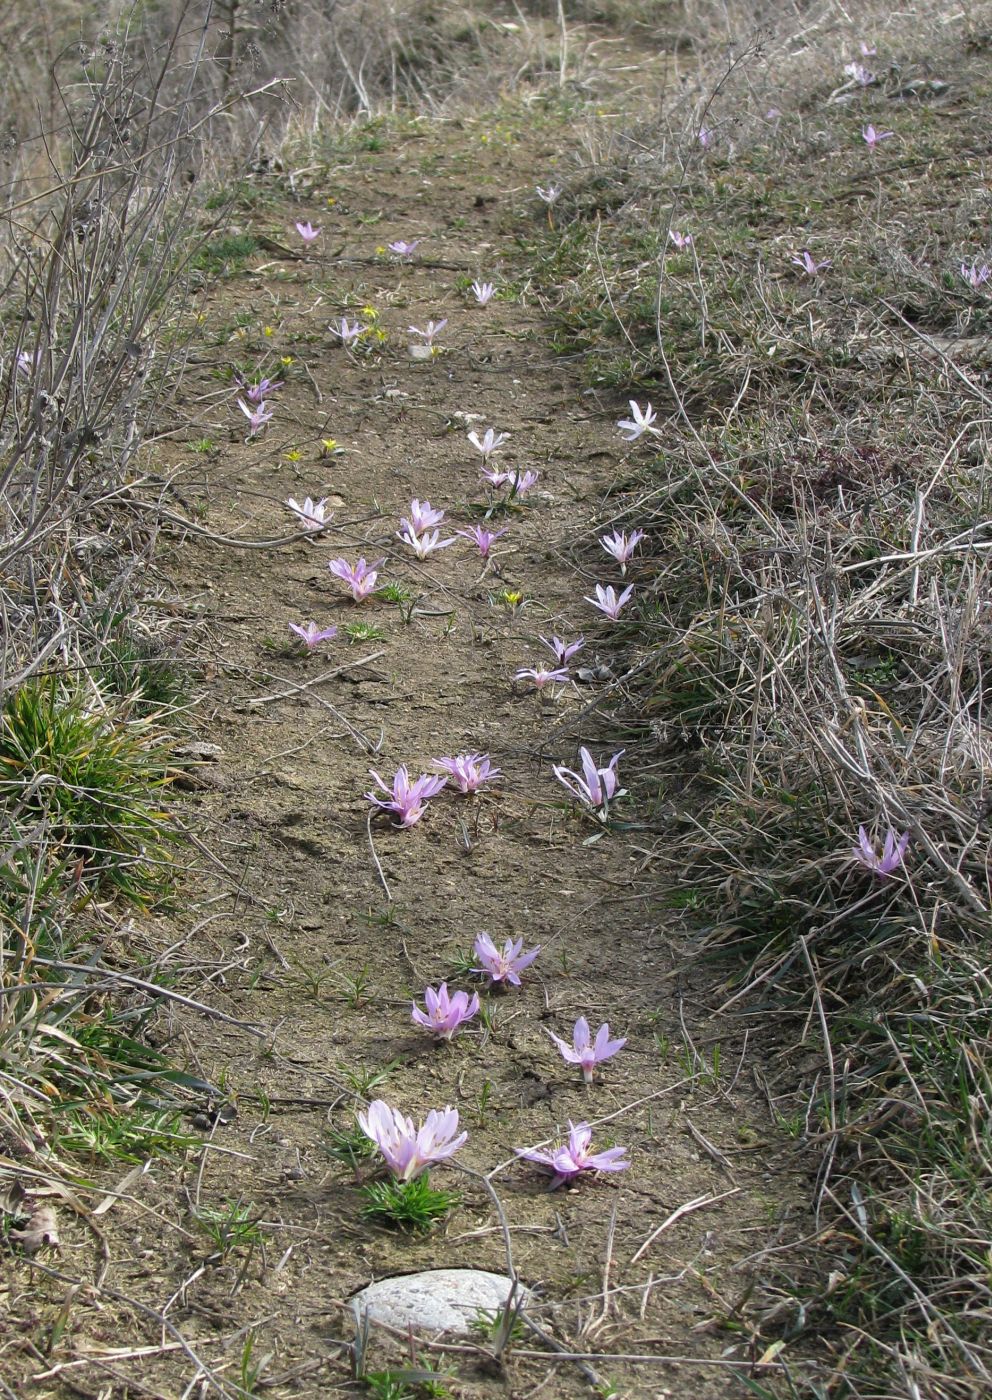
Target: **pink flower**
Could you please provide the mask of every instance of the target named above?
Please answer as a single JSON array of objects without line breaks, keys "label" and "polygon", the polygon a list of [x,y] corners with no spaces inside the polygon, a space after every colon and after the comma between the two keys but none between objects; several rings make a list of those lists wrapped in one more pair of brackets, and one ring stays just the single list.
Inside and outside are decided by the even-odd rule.
[{"label": "pink flower", "polygon": [[425,329],[419,329],[413,326],[408,326],[408,333],[414,335],[421,337],[427,345],[432,347],[435,339],[448,323],[446,318],[437,322],[430,320],[428,321]]},{"label": "pink flower", "polygon": [[245,396],[249,403],[257,404],[263,401],[267,393],[276,391],[284,386],[284,381],[272,381],[267,378],[263,378],[255,384],[245,386]]},{"label": "pink flower", "polygon": [[454,756],[434,759],[434,764],[448,774],[450,780],[459,792],[467,795],[472,794],[501,774],[501,770],[493,766],[488,755],[471,753]]},{"label": "pink flower", "polygon": [[467,1132],[457,1135],[458,1112],[448,1106],[442,1111],[431,1110],[422,1126],[415,1127],[413,1121],[381,1100],[374,1100],[366,1111],[357,1115],[360,1128],[378,1147],[394,1175],[401,1180],[412,1180],[431,1166],[452,1156],[467,1140]]},{"label": "pink flower", "polygon": [[418,246],[424,240],[420,239],[410,241],[402,240],[397,240],[390,242],[387,246],[389,250],[398,256],[406,258],[412,257]]},{"label": "pink flower", "polygon": [[474,281],[471,285],[471,289],[479,306],[486,306],[495,294],[495,288],[493,283]]},{"label": "pink flower", "polygon": [[302,625],[292,623],[288,624],[290,630],[298,636],[308,650],[312,650],[323,641],[332,640],[337,634],[338,629],[335,625],[321,630],[314,622],[309,621]]},{"label": "pink flower", "polygon": [[879,855],[868,837],[865,827],[861,824],[858,831],[858,845],[851,849],[853,858],[873,873],[884,878],[892,874],[904,861],[904,857],[909,844],[909,831],[897,838],[891,827],[886,834],[881,855]]},{"label": "pink flower", "polygon": [[815,276],[821,271],[831,266],[831,260],[827,259],[819,261],[815,260],[809,251],[805,249],[791,257],[791,262],[801,268],[809,276]]},{"label": "pink flower", "polygon": [[627,1149],[623,1147],[614,1147],[595,1154],[591,1150],[592,1130],[588,1123],[570,1124],[568,1142],[545,1151],[514,1149],[520,1158],[535,1163],[553,1174],[552,1189],[562,1184],[573,1180],[583,1173],[591,1171],[617,1172],[627,1169],[631,1164],[624,1159]]},{"label": "pink flower", "polygon": [[869,123],[862,129],[862,136],[870,151],[874,152],[878,144],[883,141],[890,138],[895,134],[891,131],[880,131],[875,128],[873,124]]},{"label": "pink flower", "polygon": [[466,992],[460,990],[450,996],[445,982],[436,991],[431,987],[425,988],[424,997],[426,1012],[421,1010],[414,1002],[412,1009],[412,1020],[441,1039],[450,1040],[461,1025],[476,1015],[479,1009],[479,996],[474,992],[470,1000]]},{"label": "pink flower", "polygon": [[508,983],[517,986],[521,985],[519,974],[535,960],[540,951],[540,945],[524,954],[522,937],[515,942],[507,938],[501,953],[486,932],[481,932],[475,939],[473,949],[482,966],[473,970],[488,975],[492,984]]},{"label": "pink flower", "polygon": [[236,402],[241,410],[249,420],[250,426],[250,432],[249,437],[254,437],[260,433],[262,429],[273,417],[274,411],[266,406],[265,402],[260,402],[252,408],[239,397]]},{"label": "pink flower", "polygon": [[964,280],[973,290],[977,290],[992,279],[992,268],[987,264],[978,265],[976,260],[969,266],[963,262],[960,267],[961,276]]},{"label": "pink flower", "polygon": [[638,529],[633,531],[629,537],[625,533],[614,530],[613,535],[600,537],[601,546],[621,565],[621,570],[625,573],[627,564],[641,540],[645,538],[644,532]]},{"label": "pink flower", "polygon": [[568,668],[560,668],[550,669],[543,666],[532,668],[520,668],[513,676],[514,681],[528,680],[532,682],[535,688],[540,692],[547,685],[568,682]]},{"label": "pink flower", "polygon": [[579,1017],[575,1024],[573,1034],[573,1042],[571,1046],[552,1032],[548,1032],[566,1061],[581,1066],[585,1083],[592,1083],[595,1065],[617,1054],[627,1042],[626,1038],[610,1040],[608,1023],[604,1023],[598,1030],[594,1042],[590,1038],[590,1027],[585,1017]]},{"label": "pink flower", "polygon": [[482,455],[485,461],[508,440],[509,435],[505,433],[497,433],[491,428],[487,428],[481,440],[478,433],[474,431],[468,433],[468,440]]},{"label": "pink flower", "polygon": [[678,251],[684,251],[691,246],[693,241],[691,234],[685,234],[670,228],[668,236]]},{"label": "pink flower", "polygon": [[492,468],[484,464],[480,469],[480,474],[482,478],[495,488],[498,488],[506,485],[514,480],[514,473],[510,471],[503,471]]},{"label": "pink flower", "polygon": [[308,496],[301,505],[292,496],[285,501],[286,506],[299,517],[303,528],[311,532],[318,533],[327,527],[333,517],[333,512],[326,510],[327,497],[315,502]]},{"label": "pink flower", "polygon": [[612,620],[617,621],[619,617],[620,612],[629,600],[633,592],[633,585],[628,585],[618,597],[612,585],[605,588],[598,583],[595,587],[595,598],[584,595],[584,601],[590,602]]},{"label": "pink flower", "polygon": [[582,776],[560,765],[553,766],[552,771],[557,780],[585,805],[605,815],[610,800],[617,795],[622,795],[622,790],[618,789],[619,779],[615,769],[620,758],[626,752],[622,750],[614,754],[605,768],[598,767],[587,748],[580,747],[579,754],[583,772]]},{"label": "pink flower", "polygon": [[303,241],[305,245],[309,245],[319,237],[321,230],[320,228],[314,228],[309,221],[304,223],[296,222],[295,227],[297,232]]},{"label": "pink flower", "polygon": [[539,472],[528,470],[522,473],[517,472],[511,476],[512,485],[510,493],[511,497],[521,497],[532,489],[537,483],[539,479]]},{"label": "pink flower", "polygon": [[424,559],[437,550],[442,549],[454,544],[456,540],[453,536],[443,540],[439,538],[440,531],[436,528],[431,532],[426,531],[418,535],[412,528],[410,522],[403,520],[404,530],[397,532],[397,537],[411,548],[419,559]]},{"label": "pink flower", "polygon": [[437,795],[446,785],[447,779],[422,773],[414,782],[410,782],[408,768],[404,765],[397,769],[391,786],[386,784],[377,772],[369,770],[376,783],[387,795],[384,800],[371,791],[365,794],[366,799],[383,810],[391,812],[399,818],[397,825],[408,828],[419,822],[423,815],[427,801]]},{"label": "pink flower", "polygon": [[697,140],[700,146],[705,150],[709,149],[713,145],[715,138],[715,131],[704,125],[699,128]]},{"label": "pink flower", "polygon": [[409,526],[413,533],[417,534],[441,524],[444,519],[444,510],[435,510],[427,499],[422,503],[415,497],[411,502],[409,519],[401,517],[400,524],[403,528]]},{"label": "pink flower", "polygon": [[458,535],[470,539],[476,544],[483,559],[488,559],[493,543],[507,533],[506,529],[491,531],[477,525],[463,530],[455,531]]},{"label": "pink flower", "polygon": [[550,207],[557,201],[562,192],[562,187],[550,183],[548,187],[535,186],[535,190],[539,198]]},{"label": "pink flower", "polygon": [[341,558],[330,561],[327,566],[331,574],[345,582],[351,589],[355,602],[361,602],[374,592],[378,576],[378,570],[385,561],[385,556],[368,565],[361,556],[353,567],[345,559]]},{"label": "pink flower", "polygon": [[582,649],[585,644],[585,640],[582,636],[572,643],[566,643],[560,640],[556,635],[550,640],[539,636],[539,640],[556,656],[559,666],[565,666],[577,652]]},{"label": "pink flower", "polygon": [[349,323],[346,317],[342,317],[339,324],[331,323],[328,328],[348,347],[354,347],[360,337],[368,330],[367,326],[358,322]]}]

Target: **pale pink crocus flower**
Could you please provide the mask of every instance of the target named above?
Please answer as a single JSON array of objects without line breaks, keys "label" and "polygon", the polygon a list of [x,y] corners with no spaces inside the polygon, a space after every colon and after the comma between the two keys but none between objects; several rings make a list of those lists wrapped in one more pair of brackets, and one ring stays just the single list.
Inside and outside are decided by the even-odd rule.
[{"label": "pale pink crocus flower", "polygon": [[403,517],[400,521],[400,526],[412,528],[413,533],[417,534],[441,524],[444,520],[445,512],[432,507],[428,500],[421,502],[418,498],[414,498],[411,502],[409,518]]},{"label": "pale pink crocus flower", "polygon": [[410,240],[410,241],[399,239],[387,244],[389,250],[398,256],[406,258],[412,257],[419,245],[424,240],[420,239]]},{"label": "pale pink crocus flower", "polygon": [[832,265],[831,260],[827,259],[816,261],[808,249],[804,249],[791,257],[791,262],[802,269],[807,275],[812,277]]},{"label": "pale pink crocus flower", "polygon": [[263,401],[268,393],[281,389],[284,385],[284,381],[272,381],[267,378],[263,378],[255,384],[245,386],[245,396],[249,403],[257,404]]},{"label": "pale pink crocus flower", "polygon": [[537,485],[539,478],[539,472],[528,470],[522,473],[518,471],[511,476],[511,497],[522,497]]},{"label": "pale pink crocus flower", "polygon": [[493,283],[474,281],[471,285],[471,289],[478,304],[484,307],[491,301],[495,294],[495,287]]},{"label": "pale pink crocus flower", "polygon": [[472,795],[501,774],[501,770],[493,765],[488,755],[471,753],[434,759],[434,764],[449,775],[449,780],[459,792],[465,795]]},{"label": "pale pink crocus flower", "polygon": [[357,1118],[362,1131],[376,1144],[390,1169],[400,1181],[412,1180],[433,1165],[449,1158],[467,1141],[467,1132],[456,1135],[458,1127],[458,1111],[448,1106],[443,1111],[431,1110],[423,1124],[418,1127],[408,1118],[382,1100],[374,1100],[365,1112],[359,1112]]},{"label": "pale pink crocus flower", "polygon": [[677,250],[684,251],[692,246],[693,240],[691,234],[686,234],[670,228],[669,233],[669,238]]},{"label": "pale pink crocus flower", "polygon": [[595,598],[584,594],[584,600],[589,602],[613,621],[618,621],[620,613],[629,600],[633,593],[633,585],[628,585],[618,597],[612,585],[604,588],[601,584],[595,584]]},{"label": "pale pink crocus flower", "polygon": [[309,246],[320,236],[321,228],[314,228],[311,224],[309,220],[304,223],[296,222],[295,227],[297,232],[305,245]]},{"label": "pale pink crocus flower", "polygon": [[520,1158],[531,1162],[552,1173],[551,1189],[574,1180],[583,1173],[594,1171],[615,1172],[626,1170],[631,1162],[624,1160],[627,1148],[616,1146],[597,1153],[591,1151],[592,1143],[592,1128],[585,1122],[574,1124],[569,1121],[569,1136],[566,1144],[559,1145],[547,1151],[514,1149]]},{"label": "pale pink crocus flower", "polygon": [[249,438],[257,436],[274,415],[274,411],[268,407],[264,401],[260,402],[255,406],[250,406],[238,397],[237,402],[238,406],[248,419],[250,426]]},{"label": "pale pink crocus flower", "polygon": [[506,529],[491,531],[478,525],[456,531],[456,534],[471,540],[475,543],[483,559],[488,559],[493,543],[507,533]]},{"label": "pale pink crocus flower", "polygon": [[16,361],[16,366],[19,373],[26,376],[30,376],[36,368],[40,365],[41,361],[42,352],[39,350],[32,353],[26,351],[22,351],[17,354]]},{"label": "pale pink crocus flower", "polygon": [[445,317],[439,321],[429,320],[425,328],[421,329],[413,326],[408,326],[408,333],[422,338],[427,346],[433,348],[435,338],[446,326],[448,322]]},{"label": "pale pink crocus flower", "polygon": [[488,976],[493,985],[508,983],[515,986],[521,985],[519,973],[526,969],[536,958],[541,950],[540,945],[523,953],[523,938],[516,940],[507,939],[501,952],[486,932],[481,932],[474,941],[473,950],[482,965],[474,970]]},{"label": "pale pink crocus flower", "polygon": [[486,463],[492,454],[496,452],[509,439],[509,435],[505,433],[497,433],[491,428],[486,428],[484,435],[480,438],[478,433],[474,431],[467,433],[468,440],[483,457]]},{"label": "pale pink crocus flower", "polygon": [[442,540],[438,529],[417,534],[407,521],[403,521],[405,529],[397,532],[397,538],[410,547],[419,559],[424,559],[434,552],[453,545],[456,541],[454,536]]},{"label": "pale pink crocus flower", "polygon": [[715,131],[704,125],[699,128],[697,140],[700,146],[705,150],[710,149],[715,139]]},{"label": "pale pink crocus flower", "polygon": [[437,990],[429,986],[425,988],[424,999],[426,1010],[421,1010],[415,1002],[412,1007],[412,1020],[439,1039],[450,1040],[462,1024],[475,1016],[479,1010],[479,998],[477,993],[473,993],[471,998],[462,990],[449,995],[446,983],[442,983]]},{"label": "pale pink crocus flower", "polygon": [[333,512],[326,510],[328,497],[315,502],[308,495],[302,504],[291,497],[286,500],[285,504],[294,514],[298,516],[304,529],[317,534],[328,526],[333,517]]},{"label": "pale pink crocus flower", "polygon": [[632,415],[631,419],[618,420],[616,425],[627,443],[636,442],[645,432],[660,436],[660,431],[652,426],[657,416],[650,402],[643,411],[635,401],[631,400],[629,406]]},{"label": "pale pink crocus flower", "polygon": [[873,124],[869,123],[862,130],[862,137],[871,152],[874,152],[879,143],[894,136],[894,132],[890,131],[880,131],[875,128]]},{"label": "pale pink crocus flower", "polygon": [[881,854],[878,853],[869,838],[865,828],[862,824],[858,831],[858,845],[852,848],[853,858],[879,877],[889,877],[903,862],[910,838],[908,831],[897,838],[894,830],[890,828],[886,834]]},{"label": "pale pink crocus flower", "polygon": [[548,668],[542,665],[534,668],[521,668],[516,671],[513,678],[515,682],[527,680],[531,682],[536,690],[541,691],[548,685],[560,684],[568,681],[569,677],[567,668]]},{"label": "pale pink crocus flower", "polygon": [[962,261],[960,268],[962,278],[972,290],[978,290],[992,278],[992,268],[987,264],[978,265],[976,259],[970,266]]},{"label": "pale pink crocus flower", "polygon": [[877,55],[877,48],[873,45],[861,41],[859,45],[860,52],[863,57],[873,57]]},{"label": "pale pink crocus flower", "polygon": [[342,317],[340,323],[330,323],[329,328],[342,342],[346,347],[353,348],[361,336],[368,330],[367,326],[359,322],[349,323],[346,317]]},{"label": "pale pink crocus flower", "polygon": [[566,666],[573,656],[577,654],[585,645],[585,640],[582,636],[572,643],[566,643],[554,635],[550,641],[542,636],[538,640],[554,654],[560,666]]},{"label": "pale pink crocus flower", "polygon": [[605,551],[611,555],[620,564],[622,572],[626,573],[626,565],[632,557],[637,546],[645,537],[644,532],[636,528],[629,536],[624,532],[614,531],[612,535],[600,537],[600,542]]},{"label": "pale pink crocus flower", "polygon": [[589,1024],[585,1017],[578,1017],[573,1032],[573,1042],[571,1046],[552,1032],[547,1031],[566,1061],[580,1066],[586,1083],[592,1083],[595,1066],[617,1054],[627,1043],[626,1037],[610,1040],[608,1022],[601,1025],[595,1036],[595,1041],[591,1039]]},{"label": "pale pink crocus flower", "polygon": [[498,488],[506,485],[514,480],[515,474],[511,471],[497,469],[484,464],[480,469],[480,476],[493,487]]},{"label": "pale pink crocus flower", "polygon": [[555,204],[563,192],[562,187],[551,183],[548,187],[535,186],[535,191],[541,200],[550,207]]},{"label": "pale pink crocus flower", "polygon": [[598,767],[588,749],[580,747],[579,754],[583,771],[581,775],[561,765],[555,765],[552,770],[555,778],[584,805],[605,815],[610,801],[617,795],[623,795],[623,790],[619,789],[619,779],[616,769],[619,760],[626,751],[622,750],[613,755],[606,767]]},{"label": "pale pink crocus flower", "polygon": [[331,640],[336,637],[338,630],[336,626],[320,629],[315,622],[309,621],[301,625],[293,623],[288,624],[289,628],[302,642],[308,651],[312,650],[322,642]]},{"label": "pale pink crocus flower", "polygon": [[397,825],[408,829],[421,820],[428,801],[439,793],[446,785],[448,779],[423,773],[411,783],[408,768],[402,764],[397,770],[391,785],[387,784],[375,770],[369,770],[370,774],[387,797],[381,799],[373,790],[364,794],[367,800],[381,809],[392,813],[398,818]]},{"label": "pale pink crocus flower", "polygon": [[385,561],[385,556],[370,564],[365,561],[364,557],[360,557],[354,567],[342,558],[333,560],[328,563],[330,573],[344,582],[351,588],[353,598],[357,602],[363,601],[375,591],[379,568]]}]

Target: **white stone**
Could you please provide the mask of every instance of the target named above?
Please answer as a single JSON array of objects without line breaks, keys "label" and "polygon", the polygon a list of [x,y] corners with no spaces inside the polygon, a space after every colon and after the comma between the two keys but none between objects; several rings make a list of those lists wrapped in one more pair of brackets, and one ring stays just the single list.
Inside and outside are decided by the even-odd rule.
[{"label": "white stone", "polygon": [[365,1316],[404,1331],[411,1325],[416,1331],[467,1333],[480,1310],[493,1314],[504,1306],[511,1288],[511,1279],[501,1274],[471,1269],[440,1269],[383,1279],[371,1284],[351,1298],[352,1306],[359,1321]]}]

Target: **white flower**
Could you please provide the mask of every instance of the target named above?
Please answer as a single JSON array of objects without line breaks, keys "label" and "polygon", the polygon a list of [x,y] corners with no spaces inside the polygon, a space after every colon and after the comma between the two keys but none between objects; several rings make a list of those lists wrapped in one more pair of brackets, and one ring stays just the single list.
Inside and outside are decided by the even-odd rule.
[{"label": "white flower", "polygon": [[618,420],[617,424],[626,442],[633,442],[639,439],[644,433],[649,432],[655,435],[660,435],[659,430],[652,427],[657,415],[649,402],[643,412],[635,401],[631,400],[629,403],[632,419]]}]

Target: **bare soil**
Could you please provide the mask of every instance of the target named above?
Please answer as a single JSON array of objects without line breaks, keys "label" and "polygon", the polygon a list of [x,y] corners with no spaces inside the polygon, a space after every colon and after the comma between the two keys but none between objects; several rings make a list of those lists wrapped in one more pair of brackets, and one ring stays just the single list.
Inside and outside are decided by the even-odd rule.
[{"label": "bare soil", "polygon": [[[497,1369],[477,1350],[412,1349],[450,1367],[455,1396],[594,1394],[592,1374],[625,1396],[719,1397],[747,1393],[739,1379],[768,1343],[751,1341],[742,1313],[756,1255],[802,1197],[731,1029],[699,1029],[698,1006],[680,976],[678,919],[646,870],[644,835],[664,828],[666,801],[615,719],[618,690],[603,678],[542,697],[512,684],[515,669],[550,660],[537,636],[587,637],[580,665],[623,675],[622,633],[582,600],[596,582],[622,582],[593,537],[623,463],[615,403],[584,394],[578,365],[553,359],[512,233],[543,214],[531,188],[552,178],[556,136],[523,129],[512,140],[475,121],[385,130],[379,150],[352,151],[329,179],[293,202],[280,175],[258,178],[259,207],[238,225],[296,250],[295,218],[323,227],[317,249],[298,259],[267,247],[203,295],[202,344],[186,382],[184,443],[164,438],[154,451],[176,524],[159,553],[162,587],[203,624],[193,730],[221,753],[198,767],[184,817],[210,853],[188,877],[179,907],[136,928],[180,991],[260,1029],[260,1034],[164,1005],[155,1035],[219,1092],[191,1123],[205,1147],[139,1173],[99,1221],[69,1215],[57,1272],[83,1281],[78,1291],[37,1271],[12,1283],[7,1302],[24,1347],[6,1354],[14,1394],[166,1397],[239,1392],[245,1338],[252,1332],[261,1394],[316,1397],[350,1385],[348,1296],[373,1279],[437,1265],[507,1268],[500,1224],[481,1182],[450,1167],[435,1174],[463,1198],[444,1226],[422,1237],[364,1222],[355,1173],[328,1153],[328,1129],[350,1130],[362,1086],[416,1117],[450,1102],[471,1135],[458,1160],[491,1178],[509,1225],[513,1267],[537,1295],[529,1317],[566,1351],[602,1354],[578,1365],[526,1332]],[[512,435],[500,459],[541,473],[528,501],[496,522],[507,529],[488,568],[466,539],[419,564],[394,535],[412,497],[428,498],[459,529],[481,520],[486,500],[466,430],[491,425]],[[436,1047],[410,1023],[410,1002],[428,984],[481,985],[458,967],[480,929],[542,947],[520,990],[488,997],[492,1022]],[[486,751],[504,772],[497,791],[469,800],[446,791],[411,831],[368,819],[369,769],[428,771],[435,756]],[[595,1123],[597,1145],[626,1144],[632,1169],[555,1192],[513,1152],[557,1137],[572,1119]],[[604,758],[621,746],[625,797],[606,834],[570,804],[550,773],[553,761],[574,766],[580,742]],[[579,1014],[630,1039],[588,1089],[545,1032],[568,1037]],[[251,366],[285,379],[265,434],[248,443],[227,368]],[[353,603],[326,563],[387,555],[380,581],[406,584],[411,601]],[[220,1256],[195,1220],[198,1209],[247,1205],[266,1242]],[[330,320],[373,305],[388,339],[376,354],[349,355],[326,329]],[[333,528],[315,539],[258,548],[294,532],[286,497],[335,497]],[[409,357],[407,327],[446,317],[441,353],[425,363]],[[288,623],[310,619],[342,630],[308,657],[289,644]],[[370,1367],[410,1364],[407,1342],[375,1334]],[[482,309],[457,284],[476,275],[500,282],[502,298]],[[409,264],[376,254],[375,247],[413,236],[425,240]],[[36,1340],[65,1316],[57,1347],[48,1358]],[[382,639],[348,641],[344,627],[374,623]],[[124,1174],[120,1167],[93,1176],[105,1190]],[[319,440],[334,437],[344,452],[324,457]]]}]

